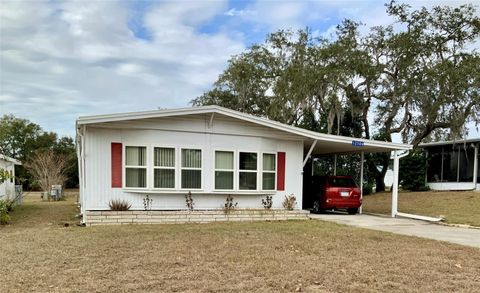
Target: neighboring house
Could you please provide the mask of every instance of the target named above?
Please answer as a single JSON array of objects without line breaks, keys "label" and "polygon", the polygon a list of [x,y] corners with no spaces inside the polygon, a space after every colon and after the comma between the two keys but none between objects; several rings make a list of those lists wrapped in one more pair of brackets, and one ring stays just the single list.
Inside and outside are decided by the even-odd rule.
[{"label": "neighboring house", "polygon": [[427,143],[418,145],[425,151],[427,158],[427,165],[428,163],[426,178],[427,185],[433,190],[480,190],[480,174],[479,157],[480,137],[473,139]]},{"label": "neighboring house", "polygon": [[185,210],[185,196],[189,191],[193,195],[196,210],[220,209],[225,203],[226,195],[232,195],[239,208],[255,209],[262,208],[261,199],[268,195],[273,195],[273,209],[280,209],[285,195],[294,194],[297,199],[296,209],[302,209],[304,167],[309,164],[311,154],[378,152],[404,151],[412,148],[408,145],[322,134],[306,130],[216,106],[203,106],[190,108],[80,117],[77,121],[77,149],[79,161],[80,193],[81,212],[85,216],[88,212],[109,210],[109,200],[122,199],[132,203],[131,210],[144,210],[143,201],[147,194],[153,200],[151,210]]},{"label": "neighboring house", "polygon": [[15,196],[15,165],[22,165],[18,160],[0,154],[0,170],[2,169],[8,173],[8,177],[4,182],[0,183],[0,199],[13,199]]}]

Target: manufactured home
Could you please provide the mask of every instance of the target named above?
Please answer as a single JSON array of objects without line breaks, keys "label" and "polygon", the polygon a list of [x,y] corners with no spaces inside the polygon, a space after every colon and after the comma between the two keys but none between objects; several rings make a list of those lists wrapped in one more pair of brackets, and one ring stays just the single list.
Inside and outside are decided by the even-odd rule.
[{"label": "manufactured home", "polygon": [[0,200],[11,199],[15,199],[15,165],[21,165],[21,162],[15,159],[8,157],[4,155],[0,154],[0,172],[4,172],[6,179],[2,182],[0,182]]},{"label": "manufactured home", "polygon": [[[272,195],[272,210],[283,210],[282,203],[286,196],[292,195],[296,197],[295,211],[304,209],[304,176],[311,176],[305,171],[311,155],[375,152],[392,152],[397,163],[401,153],[412,149],[409,145],[323,134],[302,129],[217,106],[202,106],[189,108],[79,117],[77,121],[77,148],[79,161],[80,193],[80,204],[84,222],[88,223],[90,219],[102,218],[109,209],[109,202],[118,198],[131,204],[130,211],[181,211],[186,209],[185,195],[191,193],[197,211],[209,211],[220,210],[230,195],[237,204],[237,210],[262,209],[262,199]],[[395,173],[398,181],[398,165]]]},{"label": "manufactured home", "polygon": [[480,169],[479,160],[480,156],[479,152],[480,142],[480,138],[451,141],[436,142],[420,144],[419,147],[423,149],[427,158],[427,171],[425,179],[428,186],[433,190],[480,190]]}]

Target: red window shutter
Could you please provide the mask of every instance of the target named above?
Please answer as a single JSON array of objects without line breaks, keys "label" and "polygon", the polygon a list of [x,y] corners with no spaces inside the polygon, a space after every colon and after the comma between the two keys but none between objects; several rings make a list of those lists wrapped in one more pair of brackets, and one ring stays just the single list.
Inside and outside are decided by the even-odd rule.
[{"label": "red window shutter", "polygon": [[111,180],[112,188],[121,188],[122,186],[122,144],[120,143],[111,143]]},{"label": "red window shutter", "polygon": [[285,171],[286,153],[284,152],[278,152],[277,155],[277,190],[282,191],[286,190],[285,189]]}]

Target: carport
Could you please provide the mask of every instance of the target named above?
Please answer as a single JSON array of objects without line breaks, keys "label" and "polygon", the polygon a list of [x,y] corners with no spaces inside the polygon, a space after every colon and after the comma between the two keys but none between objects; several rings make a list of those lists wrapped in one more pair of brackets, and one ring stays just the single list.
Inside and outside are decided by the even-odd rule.
[{"label": "carport", "polygon": [[[399,160],[408,154],[412,147],[411,145],[355,138],[317,133],[313,134],[309,130],[308,135],[310,139],[304,141],[304,159],[303,164],[304,168],[312,156],[321,155],[346,155],[360,154],[360,186],[363,187],[364,159],[364,154],[369,153],[373,153],[386,152],[391,153],[391,158],[394,162],[393,167],[393,176],[394,176],[392,192],[391,218],[398,215]],[[363,188],[360,188],[362,198],[363,196]],[[362,213],[362,207],[358,212]]]},{"label": "carport", "polygon": [[[369,153],[390,153],[394,162],[393,169],[393,178],[391,216],[395,217],[399,215],[398,208],[399,166],[399,161],[402,157],[406,156],[413,147],[412,145],[365,139],[354,138],[350,137],[320,133],[288,125],[267,119],[242,113],[216,106],[203,106],[204,109],[214,108],[218,113],[275,129],[299,136],[303,139],[304,153],[303,167],[305,171],[305,166],[312,155],[330,155],[359,154],[361,157],[360,186],[363,186],[363,176],[364,154]],[[213,121],[214,116],[212,113],[209,124]],[[411,216],[406,214],[402,214],[402,216]]]}]

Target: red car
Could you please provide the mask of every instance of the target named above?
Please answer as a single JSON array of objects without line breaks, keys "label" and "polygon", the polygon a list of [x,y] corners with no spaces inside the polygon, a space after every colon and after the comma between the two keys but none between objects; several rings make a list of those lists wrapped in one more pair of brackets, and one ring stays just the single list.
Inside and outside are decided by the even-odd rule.
[{"label": "red car", "polygon": [[313,184],[314,193],[313,204],[313,212],[317,213],[323,210],[338,209],[345,209],[350,214],[356,214],[362,203],[360,189],[351,176],[321,176],[319,177],[313,177]]}]

